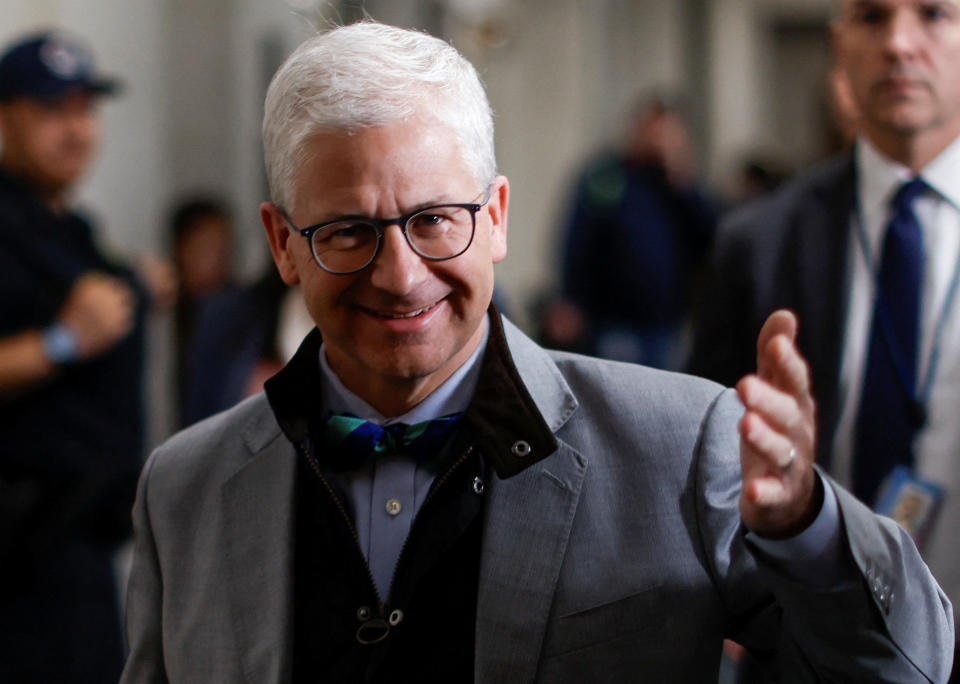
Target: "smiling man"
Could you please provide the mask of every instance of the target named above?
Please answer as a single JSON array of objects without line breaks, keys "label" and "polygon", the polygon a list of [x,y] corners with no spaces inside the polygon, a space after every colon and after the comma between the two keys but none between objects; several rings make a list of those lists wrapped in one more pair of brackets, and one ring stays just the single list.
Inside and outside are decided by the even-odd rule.
[{"label": "smiling man", "polygon": [[267,383],[265,392],[176,436],[154,453],[144,470],[134,514],[137,539],[127,613],[130,649],[123,682],[248,681],[559,682],[716,681],[723,636],[739,639],[773,672],[798,680],[943,680],[953,637],[951,610],[903,530],[873,514],[811,465],[816,437],[805,362],[795,351],[796,318],[784,311],[772,315],[758,342],[758,371],[730,390],[700,379],[543,350],[491,307],[495,264],[506,256],[509,181],[495,170],[492,113],[475,70],[452,47],[428,35],[369,22],[338,28],[307,41],[280,67],[267,93],[263,140],[272,198],[260,210],[277,267],[286,283],[299,285],[317,326],[288,365]]},{"label": "smiling man", "polygon": [[[284,281],[302,284],[309,312],[321,324],[326,356],[334,372],[350,388],[386,416],[398,416],[420,403],[469,358],[480,342],[494,283],[493,265],[506,255],[506,213],[509,189],[506,178],[496,176],[483,185],[462,158],[455,132],[425,111],[388,126],[363,127],[350,136],[339,132],[318,134],[308,143],[305,162],[294,184],[294,200],[283,210],[267,202],[261,212]],[[399,215],[411,212],[424,212],[393,228],[357,227],[356,218]],[[303,238],[289,228],[309,224],[322,226]],[[355,258],[361,260],[344,265],[348,273],[330,273],[340,266],[335,260]]]},{"label": "smiling man", "polygon": [[955,522],[960,519],[960,328],[960,130],[960,4],[955,0],[841,0],[832,27],[837,65],[847,80],[856,105],[858,137],[853,151],[825,163],[793,180],[782,191],[731,216],[719,234],[715,278],[697,336],[692,371],[723,382],[732,382],[753,366],[754,336],[768,314],[781,306],[794,309],[803,323],[797,343],[810,363],[819,406],[819,463],[869,505],[891,515],[900,497],[923,491],[926,512],[912,529],[927,563],[953,602],[960,600],[960,546],[956,542]]}]

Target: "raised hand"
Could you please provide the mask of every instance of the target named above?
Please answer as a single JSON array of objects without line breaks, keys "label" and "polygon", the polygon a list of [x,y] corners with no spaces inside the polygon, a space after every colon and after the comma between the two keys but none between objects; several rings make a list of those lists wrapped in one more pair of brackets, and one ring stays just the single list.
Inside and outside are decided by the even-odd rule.
[{"label": "raised hand", "polygon": [[816,442],[815,403],[811,393],[809,367],[795,345],[797,322],[794,313],[779,309],[768,318],[760,332],[757,347],[757,372],[741,379],[735,388],[747,410],[739,423],[743,485],[740,501],[740,510],[743,521],[753,532],[768,538],[785,538],[800,532],[810,524],[820,510],[823,491],[818,489],[813,464]]}]

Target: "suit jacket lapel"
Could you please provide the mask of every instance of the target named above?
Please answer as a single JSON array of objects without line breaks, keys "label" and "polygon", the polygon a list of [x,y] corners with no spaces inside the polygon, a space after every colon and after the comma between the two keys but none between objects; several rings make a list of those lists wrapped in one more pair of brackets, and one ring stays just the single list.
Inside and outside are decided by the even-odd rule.
[{"label": "suit jacket lapel", "polygon": [[288,681],[290,676],[292,636],[292,592],[295,456],[292,445],[275,429],[274,438],[228,479],[222,487],[224,519],[226,588],[231,594],[232,617],[238,654],[249,682],[260,683]]},{"label": "suit jacket lapel", "polygon": [[475,681],[531,681],[535,676],[551,606],[570,531],[578,503],[587,463],[581,455],[562,443],[559,450],[553,456],[507,480],[495,480],[492,484],[486,510],[478,600]]},{"label": "suit jacket lapel", "polygon": [[[587,467],[586,458],[560,441],[558,450],[545,459],[506,479],[493,478],[486,503],[477,614],[475,681],[531,681],[535,676],[550,610]],[[556,432],[578,407],[575,398],[550,357],[505,320],[504,327],[511,353],[525,385],[548,426]]]},{"label": "suit jacket lapel", "polygon": [[834,174],[829,176],[817,191],[803,222],[798,226],[793,238],[797,257],[797,273],[792,279],[798,286],[800,326],[800,346],[809,356],[813,370],[813,381],[820,413],[820,461],[824,465],[829,454],[838,413],[838,385],[846,315],[848,283],[847,267],[851,216],[855,186],[855,175],[852,157],[847,157]]}]

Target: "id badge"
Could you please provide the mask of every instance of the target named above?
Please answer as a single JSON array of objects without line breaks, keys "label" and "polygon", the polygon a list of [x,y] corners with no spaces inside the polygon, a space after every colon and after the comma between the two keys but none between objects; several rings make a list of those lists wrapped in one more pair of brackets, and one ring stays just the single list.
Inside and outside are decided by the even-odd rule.
[{"label": "id badge", "polygon": [[875,512],[890,517],[904,527],[914,540],[918,548],[922,550],[923,544],[931,529],[939,512],[944,494],[942,487],[932,482],[917,478],[908,466],[899,465],[892,470],[885,480],[874,508]]}]

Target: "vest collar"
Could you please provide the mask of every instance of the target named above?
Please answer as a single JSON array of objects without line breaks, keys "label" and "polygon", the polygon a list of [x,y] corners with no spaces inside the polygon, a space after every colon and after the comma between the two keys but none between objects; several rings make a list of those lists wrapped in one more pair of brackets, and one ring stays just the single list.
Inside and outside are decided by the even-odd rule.
[{"label": "vest collar", "polygon": [[[482,454],[501,479],[509,478],[547,457],[557,449],[558,443],[553,433],[566,419],[577,404],[556,369],[543,351],[507,322],[510,342],[498,311],[491,305],[489,318],[490,333],[475,394],[463,419]],[[320,418],[319,401],[322,378],[317,360],[322,337],[315,328],[304,340],[295,355],[282,370],[265,383],[265,392],[276,419],[287,438],[294,443],[303,442],[309,435],[313,424]],[[535,400],[516,365],[510,349],[516,345],[533,366],[533,372],[540,370],[537,366],[547,364],[550,377],[560,385],[553,388],[538,382],[539,398]],[[546,407],[548,418],[541,411],[538,402]]]}]

